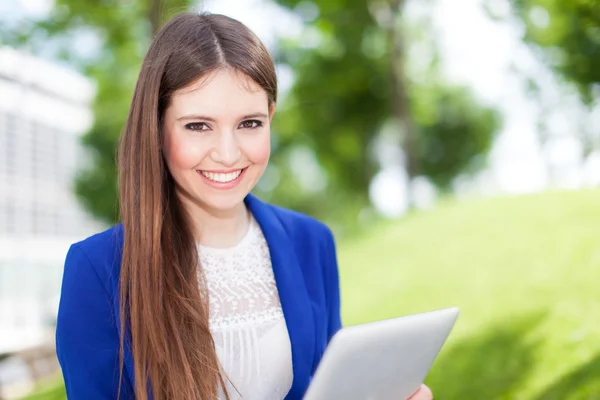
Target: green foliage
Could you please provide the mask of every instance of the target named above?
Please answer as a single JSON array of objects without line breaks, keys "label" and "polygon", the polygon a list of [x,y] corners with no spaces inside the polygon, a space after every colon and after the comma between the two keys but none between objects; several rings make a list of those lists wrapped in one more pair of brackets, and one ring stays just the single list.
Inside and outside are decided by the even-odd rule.
[{"label": "green foliage", "polygon": [[541,50],[541,55],[554,70],[567,81],[573,83],[577,86],[584,101],[589,104],[598,98],[598,93],[593,91],[600,83],[600,3],[596,0],[517,0],[512,3],[515,13],[525,25],[524,41]]},{"label": "green foliage", "polygon": [[[388,69],[388,60],[385,51],[368,57],[363,50],[365,42],[386,41],[375,28],[375,24],[367,8],[366,2],[355,2],[349,6],[348,1],[320,2],[320,16],[310,24],[310,29],[320,42],[316,47],[304,47],[305,36],[301,38],[299,43],[287,43],[279,52],[279,61],[292,65],[296,82],[289,97],[285,100],[276,121],[275,128],[282,145],[308,144],[316,150],[318,159],[327,172],[340,187],[353,189],[358,188],[364,191],[377,168],[374,160],[370,159],[366,150],[383,121],[391,114]],[[286,6],[293,7],[299,2],[281,1]]]},{"label": "green foliage", "polygon": [[[287,97],[283,100],[274,125],[280,149],[301,145],[312,148],[327,179],[327,187],[322,192],[312,193],[298,189],[294,196],[303,198],[303,203],[310,204],[319,217],[328,217],[348,198],[366,202],[369,183],[379,169],[379,160],[369,151],[384,127],[398,119],[414,129],[407,131],[396,129],[397,143],[407,142],[413,134],[414,149],[403,146],[409,158],[416,158],[417,173],[428,177],[442,188],[447,188],[458,174],[473,172],[483,165],[500,121],[497,112],[481,106],[466,88],[447,85],[441,80],[436,59],[422,73],[427,79],[412,80],[404,73],[407,62],[393,58],[392,46],[400,41],[407,50],[412,42],[419,39],[419,34],[409,35],[410,28],[402,15],[402,2],[387,10],[392,13],[388,25],[377,20],[370,2],[351,0],[316,2],[277,0],[280,4],[304,17],[306,30],[296,41],[285,41],[277,54],[278,62],[291,65],[295,76],[295,83]],[[408,99],[409,113],[399,116],[395,107],[404,95]],[[395,90],[393,74],[399,71],[404,89]],[[276,187],[272,197],[282,198],[287,187]],[[436,53],[433,40],[428,46],[432,53]],[[422,36],[433,35],[421,27]],[[336,193],[342,202],[332,201]],[[394,23],[402,24],[403,29],[396,29]],[[396,41],[395,35],[405,35]],[[315,14],[305,10],[319,10]],[[288,167],[282,163],[280,170]]]},{"label": "green foliage", "polygon": [[485,156],[491,148],[493,139],[492,133],[499,129],[501,122],[501,116],[493,109],[480,106],[469,91],[463,87],[435,84],[425,84],[415,88],[416,93],[412,93],[413,105],[413,117],[418,127],[418,135],[417,140],[419,155],[419,164],[422,174],[428,177],[442,189],[448,189],[456,176],[462,173],[476,172],[485,165]]}]

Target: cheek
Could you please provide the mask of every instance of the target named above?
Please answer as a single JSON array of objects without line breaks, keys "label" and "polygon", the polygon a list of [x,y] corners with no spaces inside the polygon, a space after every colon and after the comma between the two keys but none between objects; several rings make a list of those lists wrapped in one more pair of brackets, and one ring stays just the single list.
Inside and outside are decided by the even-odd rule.
[{"label": "cheek", "polygon": [[249,140],[245,147],[245,152],[250,161],[256,164],[265,164],[268,162],[270,155],[270,135],[266,134],[254,139],[255,140]]},{"label": "cheek", "polygon": [[197,165],[202,153],[201,149],[194,143],[189,143],[188,141],[182,140],[173,135],[165,140],[165,157],[172,174],[176,174],[180,170],[187,170],[192,169]]}]

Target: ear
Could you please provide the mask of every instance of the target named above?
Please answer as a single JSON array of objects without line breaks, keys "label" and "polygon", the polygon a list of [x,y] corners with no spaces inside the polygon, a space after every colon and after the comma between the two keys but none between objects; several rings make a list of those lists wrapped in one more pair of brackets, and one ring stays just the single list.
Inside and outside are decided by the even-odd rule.
[{"label": "ear", "polygon": [[274,103],[270,106],[269,111],[269,123],[272,123],[273,115],[274,117],[275,107],[275,103]]}]

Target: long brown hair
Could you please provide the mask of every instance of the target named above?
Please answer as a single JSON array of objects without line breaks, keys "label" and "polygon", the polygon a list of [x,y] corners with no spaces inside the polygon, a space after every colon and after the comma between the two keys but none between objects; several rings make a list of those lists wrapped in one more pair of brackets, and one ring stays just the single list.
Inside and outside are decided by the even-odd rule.
[{"label": "long brown hair", "polygon": [[124,243],[120,278],[121,338],[120,358],[122,372],[125,346],[132,348],[136,399],[147,400],[150,395],[155,399],[215,399],[219,386],[225,387],[209,325],[208,297],[189,218],[175,192],[175,186],[162,155],[162,118],[174,92],[191,84],[204,75],[220,68],[231,68],[248,76],[266,91],[270,107],[276,102],[277,86],[274,64],[262,42],[242,23],[222,15],[183,13],[172,18],[157,34],[144,59],[134,93],[126,125],[121,139],[118,158],[120,211],[124,229]]}]

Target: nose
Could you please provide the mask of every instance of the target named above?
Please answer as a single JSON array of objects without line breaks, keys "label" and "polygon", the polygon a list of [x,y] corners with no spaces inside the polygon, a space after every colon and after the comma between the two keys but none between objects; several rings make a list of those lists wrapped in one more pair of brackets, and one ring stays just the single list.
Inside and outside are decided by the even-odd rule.
[{"label": "nose", "polygon": [[241,157],[241,150],[234,132],[228,131],[223,131],[219,136],[218,141],[211,154],[211,160],[226,167],[231,167],[237,164]]}]

